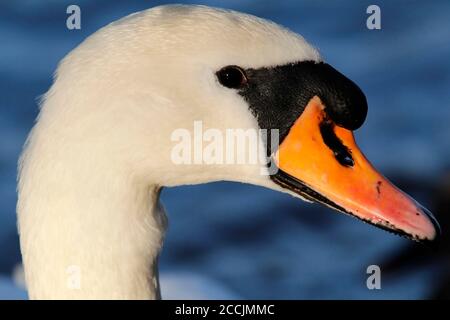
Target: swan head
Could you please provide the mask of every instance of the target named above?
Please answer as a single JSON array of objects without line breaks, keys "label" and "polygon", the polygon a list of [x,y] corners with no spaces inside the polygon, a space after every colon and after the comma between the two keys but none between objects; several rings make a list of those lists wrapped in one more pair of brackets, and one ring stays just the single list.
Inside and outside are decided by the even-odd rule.
[{"label": "swan head", "polygon": [[[68,161],[73,161],[93,176],[92,168],[99,168],[108,175],[123,173],[139,184],[153,183],[161,187],[224,180],[247,182],[285,192],[309,201],[316,201],[380,227],[416,240],[429,241],[437,239],[439,231],[437,224],[432,216],[375,170],[360,151],[353,138],[353,131],[363,125],[367,112],[366,98],[358,86],[322,60],[317,50],[298,35],[274,23],[245,14],[200,6],[162,6],[129,16],[105,27],[90,37],[68,55],[59,66],[54,84],[46,96],[37,125],[30,139],[30,145],[41,137],[52,137],[48,147],[49,158],[59,152]],[[240,150],[245,160],[239,163],[236,156],[227,162],[227,133],[246,132],[244,139],[256,138],[256,148]],[[66,147],[52,150],[57,145]],[[207,153],[211,161],[205,160]]]}]

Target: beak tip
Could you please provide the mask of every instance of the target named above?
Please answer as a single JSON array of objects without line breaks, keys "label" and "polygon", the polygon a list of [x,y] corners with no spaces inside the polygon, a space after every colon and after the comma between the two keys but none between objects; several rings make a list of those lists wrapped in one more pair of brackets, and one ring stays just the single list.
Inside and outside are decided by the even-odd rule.
[{"label": "beak tip", "polygon": [[431,223],[433,227],[434,231],[434,237],[431,238],[426,240],[427,245],[437,250],[440,244],[441,234],[441,228],[437,220],[434,216],[429,210],[422,206],[420,206],[425,215],[427,216]]},{"label": "beak tip", "polygon": [[440,244],[441,233],[441,229],[439,223],[431,212],[423,206],[417,202],[413,200],[416,207],[418,217],[420,217],[420,223],[419,221],[420,228],[416,228],[416,232],[406,231],[403,232],[403,235],[410,239],[422,244],[431,249],[437,250]]}]

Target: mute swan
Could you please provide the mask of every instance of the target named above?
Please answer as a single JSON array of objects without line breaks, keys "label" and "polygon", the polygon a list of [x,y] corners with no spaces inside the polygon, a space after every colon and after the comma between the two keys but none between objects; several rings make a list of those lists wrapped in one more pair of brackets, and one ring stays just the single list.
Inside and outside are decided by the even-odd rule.
[{"label": "mute swan", "polygon": [[[69,298],[155,299],[160,297],[158,281],[158,258],[166,226],[165,213],[159,201],[160,187],[223,180],[246,182],[289,193],[306,200],[319,202],[383,228],[420,241],[434,241],[438,236],[438,226],[432,216],[376,172],[360,152],[353,139],[352,131],[362,125],[367,111],[365,96],[356,85],[323,61],[318,52],[301,37],[271,22],[241,13],[199,6],[161,6],[126,17],[99,30],[66,56],[57,69],[54,83],[43,99],[39,117],[29,136],[19,164],[18,201],[18,222],[25,275],[30,299]],[[190,128],[196,120],[201,120],[205,128],[214,128],[222,132],[228,129],[279,129],[280,146],[271,154],[279,171],[269,175],[267,164],[221,164],[177,165],[170,159],[173,146],[171,135],[177,128]],[[262,148],[258,151],[263,158],[267,152]]]}]

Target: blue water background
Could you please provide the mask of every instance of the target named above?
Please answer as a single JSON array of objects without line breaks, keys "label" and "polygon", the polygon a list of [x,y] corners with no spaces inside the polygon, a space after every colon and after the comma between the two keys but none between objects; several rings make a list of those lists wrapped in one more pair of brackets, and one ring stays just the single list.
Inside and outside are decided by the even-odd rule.
[{"label": "blue water background", "polygon": [[[429,297],[436,283],[441,282],[442,265],[432,259],[419,265],[413,264],[382,278],[382,290],[368,290],[366,286],[366,267],[372,264],[382,265],[409,245],[408,241],[313,204],[308,204],[280,193],[249,185],[222,182],[196,186],[187,186],[164,189],[162,197],[169,214],[170,226],[161,260],[161,274],[179,274],[212,280],[241,298],[328,298],[361,299],[398,298],[413,299]],[[429,183],[437,180],[450,166],[450,1],[376,1],[382,12],[382,30],[372,31],[366,28],[366,8],[374,1],[191,1],[190,2],[235,9],[273,20],[301,34],[320,50],[326,60],[361,86],[369,101],[369,114],[365,125],[356,132],[358,143],[371,161],[389,177],[404,176]],[[15,214],[16,194],[16,162],[24,141],[37,113],[36,99],[51,86],[52,76],[59,60],[91,33],[108,23],[130,13],[164,3],[164,1],[78,1],[0,1],[0,298],[24,297],[23,292],[16,288],[11,279],[12,270],[20,260]],[[82,11],[82,30],[70,31],[65,28],[66,8],[68,4],[79,4]],[[430,197],[417,193],[419,200],[428,203]],[[211,293],[210,298],[218,297]]]}]

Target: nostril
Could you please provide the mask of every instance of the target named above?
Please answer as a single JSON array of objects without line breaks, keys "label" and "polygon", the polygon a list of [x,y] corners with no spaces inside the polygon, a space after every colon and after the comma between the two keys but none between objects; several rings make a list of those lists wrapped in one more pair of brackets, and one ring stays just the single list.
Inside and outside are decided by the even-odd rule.
[{"label": "nostril", "polygon": [[320,130],[322,138],[324,142],[332,151],[337,161],[342,165],[346,167],[354,167],[354,161],[350,151],[342,142],[336,135],[334,131],[334,124],[330,121],[324,120],[320,125]]}]

